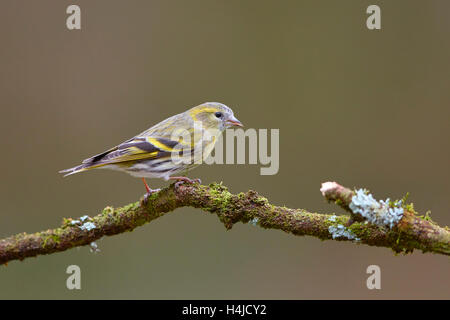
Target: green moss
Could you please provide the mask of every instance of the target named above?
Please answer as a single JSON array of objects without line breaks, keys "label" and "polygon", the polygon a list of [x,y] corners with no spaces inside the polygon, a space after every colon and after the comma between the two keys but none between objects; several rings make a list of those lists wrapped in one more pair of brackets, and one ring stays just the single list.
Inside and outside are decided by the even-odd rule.
[{"label": "green moss", "polygon": [[51,234],[49,235],[45,237],[44,236],[43,244],[43,248],[46,248],[47,246],[48,241],[50,240],[57,244],[61,243],[60,242],[60,239],[58,235],[54,234]]},{"label": "green moss", "polygon": [[72,226],[72,223],[73,219],[71,218],[63,218],[62,227],[62,228],[66,228]]},{"label": "green moss", "polygon": [[104,208],[102,212],[102,215],[108,215],[113,213],[114,212],[114,208],[112,206],[108,206]]},{"label": "green moss", "polygon": [[[209,190],[210,194],[212,192],[220,193],[223,192],[228,192],[228,188],[223,185],[222,186],[222,182],[220,183],[211,183],[209,186]],[[203,190],[207,190],[207,188],[202,186],[199,187],[203,187]]]},{"label": "green moss", "polygon": [[434,224],[437,224],[432,220],[431,215],[431,211],[429,210],[425,213],[425,217],[424,215],[423,220],[428,221]]},{"label": "green moss", "polygon": [[403,204],[407,204],[407,200],[408,200],[410,194],[409,193],[408,191],[402,199],[401,199]]},{"label": "green moss", "polygon": [[269,202],[267,198],[263,197],[259,196],[261,197],[257,197],[257,198],[251,201],[254,203],[260,205],[265,205],[269,204]]},{"label": "green moss", "polygon": [[416,215],[417,215],[417,213],[414,209],[414,204],[412,203],[406,204],[408,203],[404,203],[403,206],[404,209]]},{"label": "green moss", "polygon": [[127,211],[130,210],[135,209],[135,203],[130,203],[132,204],[129,204],[123,207],[122,208],[123,211]]},{"label": "green moss", "polygon": [[226,190],[227,189],[221,186],[217,187],[217,184],[215,188],[210,189],[209,193],[211,197],[211,200],[213,204],[213,208],[210,209],[216,210],[225,211],[229,210],[229,205],[231,198],[232,200],[233,195]]}]

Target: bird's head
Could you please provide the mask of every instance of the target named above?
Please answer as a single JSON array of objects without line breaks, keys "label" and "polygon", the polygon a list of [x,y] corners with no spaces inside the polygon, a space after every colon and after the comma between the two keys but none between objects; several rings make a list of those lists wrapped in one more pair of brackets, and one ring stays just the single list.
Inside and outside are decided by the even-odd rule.
[{"label": "bird's head", "polygon": [[242,123],[234,116],[233,112],[230,108],[223,104],[216,102],[207,102],[195,107],[191,108],[188,112],[191,118],[195,121],[201,122],[202,126],[207,129],[217,129],[221,131],[231,127],[237,126],[242,127]]}]

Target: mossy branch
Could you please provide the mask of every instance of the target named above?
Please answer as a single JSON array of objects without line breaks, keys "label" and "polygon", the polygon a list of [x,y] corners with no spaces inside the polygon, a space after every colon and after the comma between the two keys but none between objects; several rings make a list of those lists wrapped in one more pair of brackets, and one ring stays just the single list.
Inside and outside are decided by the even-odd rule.
[{"label": "mossy branch", "polygon": [[145,204],[143,200],[118,208],[107,207],[99,214],[93,217],[86,216],[76,219],[64,219],[61,227],[31,234],[22,233],[0,240],[0,265],[13,260],[23,260],[24,258],[64,251],[79,246],[89,245],[98,239],[132,230],[180,207],[188,206],[198,208],[216,215],[228,230],[237,222],[251,223],[264,228],[278,229],[298,236],[309,235],[324,240],[350,241],[356,243],[390,248],[396,252],[410,253],[415,249],[430,252],[450,255],[450,231],[447,227],[441,228],[427,217],[418,216],[411,205],[403,204],[404,210],[400,220],[392,227],[369,222],[368,218],[353,212],[350,208],[356,192],[331,182],[322,185],[321,191],[327,200],[334,202],[351,212],[351,216],[312,213],[302,209],[292,209],[273,205],[265,198],[252,191],[232,195],[222,184],[212,184],[208,186],[197,184],[182,184],[177,187],[173,184],[150,196]]}]

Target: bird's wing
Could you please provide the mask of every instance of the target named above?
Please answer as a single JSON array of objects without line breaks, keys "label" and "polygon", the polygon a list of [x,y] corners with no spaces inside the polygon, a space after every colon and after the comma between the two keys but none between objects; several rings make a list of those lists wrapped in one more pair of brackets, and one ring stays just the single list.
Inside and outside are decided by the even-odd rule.
[{"label": "bird's wing", "polygon": [[146,159],[157,159],[168,156],[173,152],[178,152],[183,150],[182,145],[180,141],[175,141],[165,137],[147,136],[137,136],[129,140],[100,154],[84,160],[83,164],[90,166],[94,166],[107,164]]},{"label": "bird's wing", "polygon": [[[132,138],[104,152],[84,160],[81,165],[75,167],[60,171],[61,173],[65,173],[65,176],[91,169],[102,167],[109,164],[115,164],[132,161],[147,159],[159,159],[171,156],[172,152],[183,152],[187,149],[191,151],[193,143],[195,143],[195,137],[190,143],[190,139],[184,140],[186,131],[183,126],[183,123],[178,116],[173,116]],[[188,126],[187,131],[190,135],[193,129]]]}]

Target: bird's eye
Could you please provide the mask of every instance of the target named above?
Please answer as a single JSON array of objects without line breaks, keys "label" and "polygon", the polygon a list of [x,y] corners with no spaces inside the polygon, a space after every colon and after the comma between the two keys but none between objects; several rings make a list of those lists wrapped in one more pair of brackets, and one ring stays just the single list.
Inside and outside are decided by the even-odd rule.
[{"label": "bird's eye", "polygon": [[215,115],[217,118],[222,118],[223,117],[223,113],[221,112],[216,112]]}]

